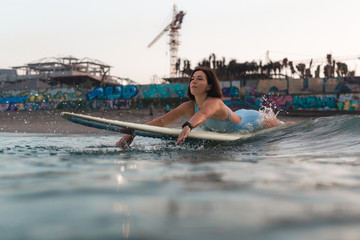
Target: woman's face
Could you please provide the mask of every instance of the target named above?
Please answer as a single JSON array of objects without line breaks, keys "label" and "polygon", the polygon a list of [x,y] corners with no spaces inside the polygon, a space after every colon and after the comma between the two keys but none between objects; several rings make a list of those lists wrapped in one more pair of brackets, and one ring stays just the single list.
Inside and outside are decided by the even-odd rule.
[{"label": "woman's face", "polygon": [[211,89],[211,85],[208,84],[208,81],[206,75],[203,71],[199,70],[194,73],[190,80],[190,91],[194,96],[203,94],[207,94],[207,92]]}]

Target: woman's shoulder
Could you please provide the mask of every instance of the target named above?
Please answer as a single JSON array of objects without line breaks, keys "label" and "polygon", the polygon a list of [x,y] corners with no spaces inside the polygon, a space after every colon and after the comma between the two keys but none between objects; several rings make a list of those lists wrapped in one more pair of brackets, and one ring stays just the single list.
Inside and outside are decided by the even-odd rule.
[{"label": "woman's shoulder", "polygon": [[217,104],[221,103],[220,104],[224,102],[219,98],[213,97],[207,97],[205,101],[206,103],[211,104]]},{"label": "woman's shoulder", "polygon": [[195,105],[195,101],[190,100],[190,101],[185,102],[179,105],[176,109],[177,109],[181,111],[185,111],[187,115],[188,114],[191,114],[194,110]]},{"label": "woman's shoulder", "polygon": [[182,105],[188,107],[194,107],[195,105],[195,101],[191,100],[190,100],[188,101],[187,101],[181,104]]}]

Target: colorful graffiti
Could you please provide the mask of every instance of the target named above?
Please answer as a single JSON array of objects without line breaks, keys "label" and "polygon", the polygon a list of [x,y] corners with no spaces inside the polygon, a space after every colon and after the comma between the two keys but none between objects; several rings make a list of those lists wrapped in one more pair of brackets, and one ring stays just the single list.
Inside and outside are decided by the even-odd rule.
[{"label": "colorful graffiti", "polygon": [[59,103],[66,101],[68,102],[73,101],[79,101],[86,98],[84,94],[83,95],[81,91],[72,89],[53,89],[26,91],[20,92],[22,91],[7,92],[4,97],[0,97],[1,111],[30,110],[34,110],[53,109],[57,108]]},{"label": "colorful graffiti", "polygon": [[187,84],[183,84],[175,83],[177,84],[149,85],[145,85],[141,86],[139,93],[138,98],[142,98],[146,99],[153,98],[179,98],[186,97],[187,91]]},{"label": "colorful graffiti", "polygon": [[359,110],[360,94],[340,94],[338,100],[338,109],[341,110],[351,111],[355,111]]},{"label": "colorful graffiti", "polygon": [[0,111],[20,111],[27,110],[25,111],[37,110],[41,110],[56,109],[56,104],[54,103],[50,103],[45,102],[41,103],[14,103],[4,104],[0,104]]},{"label": "colorful graffiti", "polygon": [[310,96],[294,96],[293,99],[292,109],[307,110],[336,110],[337,108],[337,99],[336,95],[312,95]]},{"label": "colorful graffiti", "polygon": [[258,109],[262,106],[269,107],[275,110],[292,110],[290,109],[299,110],[337,110],[356,111],[360,110],[359,104],[360,102],[360,94],[343,94],[338,97],[335,95],[327,95],[293,96],[288,95],[282,96],[264,96],[260,97],[248,96],[244,98],[228,98],[224,99],[224,103],[228,106],[233,109]]},{"label": "colorful graffiti", "polygon": [[224,97],[234,97],[239,96],[240,90],[239,92],[239,88],[232,86],[228,88],[222,88],[222,93]]},{"label": "colorful graffiti", "polygon": [[95,109],[129,109],[131,106],[131,100],[123,99],[119,99],[115,100],[108,100],[96,101],[98,100],[92,101],[92,108]]},{"label": "colorful graffiti", "polygon": [[6,111],[9,109],[9,105],[11,104],[0,104],[0,111]]},{"label": "colorful graffiti", "polygon": [[108,86],[104,88],[105,87],[97,87],[93,88],[93,90],[87,94],[89,100],[94,100],[95,98],[99,100],[109,100],[126,99],[130,99],[134,97],[138,92],[138,90],[136,86],[132,85],[129,85],[125,86]]},{"label": "colorful graffiti", "polygon": [[233,109],[259,109],[261,106],[262,101],[261,98],[252,96],[248,96],[244,98],[228,98],[223,100],[226,105],[230,108]]},{"label": "colorful graffiti", "polygon": [[[73,88],[65,89],[50,89],[0,92],[0,111],[14,111],[27,110],[71,108],[114,109],[127,109],[131,107],[132,100],[136,100],[156,98],[162,99],[169,98],[182,98],[186,97],[187,91],[187,84],[178,84],[138,85],[96,87],[89,89],[77,89]],[[240,87],[240,82],[233,81],[231,86],[222,82],[222,92],[225,97],[224,101],[231,109],[257,109],[262,106],[266,106],[275,109],[292,110],[334,110],[359,111],[360,93],[351,93],[299,95],[279,95],[259,96],[256,86],[248,86]],[[348,86],[354,86],[350,90],[355,90],[360,78],[348,78],[343,81]]]},{"label": "colorful graffiti", "polygon": [[277,110],[288,110],[292,109],[293,105],[293,98],[291,95],[279,96],[273,95],[269,95],[271,96],[262,96],[262,101],[261,105],[265,107],[268,107]]},{"label": "colorful graffiti", "polygon": [[224,99],[224,103],[228,106],[233,109],[258,109],[261,107],[267,107],[271,108],[275,110],[288,110],[292,109],[293,97],[289,95],[286,96],[263,96],[259,97],[251,96],[247,96],[243,98],[230,98]]},{"label": "colorful graffiti", "polygon": [[142,88],[142,92],[143,98],[168,98],[170,95],[170,88],[169,84],[165,84],[167,85],[151,85],[143,86]]},{"label": "colorful graffiti", "polygon": [[4,104],[19,103],[25,103],[27,101],[28,97],[29,96],[18,96],[14,97],[13,96],[9,97],[4,97],[0,98],[0,104]]}]

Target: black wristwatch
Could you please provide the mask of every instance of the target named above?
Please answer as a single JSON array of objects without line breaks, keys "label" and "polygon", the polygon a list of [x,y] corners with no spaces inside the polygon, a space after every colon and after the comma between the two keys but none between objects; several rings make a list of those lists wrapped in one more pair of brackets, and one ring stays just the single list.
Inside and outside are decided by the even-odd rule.
[{"label": "black wristwatch", "polygon": [[190,131],[194,128],[192,124],[191,123],[187,121],[188,122],[186,122],[182,125],[182,129],[183,128],[187,126],[190,128]]}]

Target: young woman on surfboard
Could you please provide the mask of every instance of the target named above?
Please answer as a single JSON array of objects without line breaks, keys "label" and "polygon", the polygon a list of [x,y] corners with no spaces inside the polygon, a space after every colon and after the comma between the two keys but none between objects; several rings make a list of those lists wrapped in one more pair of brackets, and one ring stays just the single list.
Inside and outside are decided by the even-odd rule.
[{"label": "young woman on surfboard", "polygon": [[[218,79],[214,72],[210,68],[202,67],[198,67],[191,73],[187,89],[187,94],[190,100],[182,104],[173,110],[162,116],[154,120],[147,123],[148,125],[164,127],[181,118],[187,115],[191,117],[189,121],[185,122],[182,127],[182,130],[178,137],[176,144],[183,143],[191,130],[194,128],[201,126],[206,130],[220,132],[235,132],[243,130],[254,131],[266,128],[274,127],[289,123],[284,123],[278,120],[275,115],[265,117],[264,113],[254,110],[241,109],[234,112],[226,106],[222,100],[223,97]],[[121,147],[128,146],[133,140],[135,136],[128,134],[122,137],[115,145]]]}]

